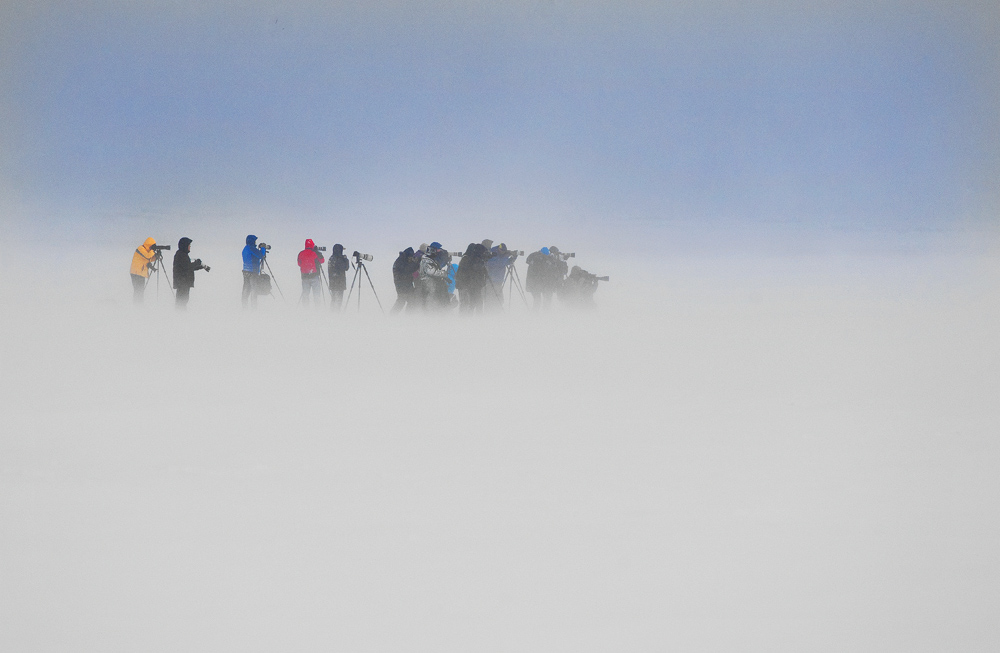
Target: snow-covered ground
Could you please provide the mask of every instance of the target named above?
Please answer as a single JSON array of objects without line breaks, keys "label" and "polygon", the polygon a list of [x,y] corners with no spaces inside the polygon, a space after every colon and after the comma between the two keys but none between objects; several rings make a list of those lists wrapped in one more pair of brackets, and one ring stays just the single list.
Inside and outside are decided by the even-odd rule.
[{"label": "snow-covered ground", "polygon": [[[519,308],[492,318],[381,316],[368,294],[360,312],[301,311],[291,261],[274,270],[288,303],[267,299],[256,313],[240,312],[237,255],[203,249],[197,238],[192,251],[214,267],[198,276],[187,314],[176,314],[164,289],[136,310],[125,270],[131,253],[89,251],[84,265],[34,269],[28,258],[4,260],[0,465],[0,649],[8,651],[986,651],[998,642],[1000,502],[1000,335],[1000,268],[992,258],[924,254],[860,257],[812,256],[739,261],[580,261],[593,272],[613,277],[598,293],[599,312],[532,315]],[[385,308],[395,299],[387,271],[393,252],[379,252],[371,273]]]}]

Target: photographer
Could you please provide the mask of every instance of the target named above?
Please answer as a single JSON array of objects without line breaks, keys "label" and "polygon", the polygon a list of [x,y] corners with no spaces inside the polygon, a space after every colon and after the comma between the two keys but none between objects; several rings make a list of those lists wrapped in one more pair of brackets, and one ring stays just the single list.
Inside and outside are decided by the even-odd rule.
[{"label": "photographer", "polygon": [[560,250],[555,246],[551,246],[548,248],[553,260],[554,264],[551,270],[551,284],[553,291],[558,292],[562,285],[564,280],[569,272],[569,268],[567,262],[567,258],[571,256],[575,256],[575,254],[562,254]]},{"label": "photographer", "polygon": [[130,274],[133,287],[133,302],[140,305],[143,301],[144,290],[150,274],[156,271],[156,262],[162,260],[160,253],[153,249],[156,243],[155,239],[149,237],[135,251],[130,268]]},{"label": "photographer", "polygon": [[344,291],[346,290],[346,273],[350,268],[350,263],[348,257],[343,254],[343,245],[339,244],[335,244],[332,249],[328,265],[328,279],[331,296],[331,309],[338,312],[342,304]]},{"label": "photographer", "polygon": [[246,244],[242,252],[243,264],[243,274],[242,305],[245,309],[249,303],[254,309],[257,305],[258,285],[261,268],[269,248],[266,244],[262,243],[258,246],[256,242],[258,238],[254,235],[247,235]]},{"label": "photographer", "polygon": [[[594,295],[598,286],[599,277],[584,270],[578,266],[574,266],[563,284],[559,294],[560,300],[579,308],[595,308]],[[602,279],[607,280],[607,276]]]},{"label": "photographer", "polygon": [[302,294],[300,298],[300,304],[307,307],[310,302],[310,292],[314,297],[318,307],[322,302],[322,291],[320,279],[321,267],[325,259],[316,247],[313,239],[306,239],[304,248],[298,255],[297,262],[301,272],[302,282]]},{"label": "photographer", "polygon": [[432,242],[427,248],[424,255],[420,261],[418,287],[420,295],[420,300],[425,310],[436,310],[447,306],[450,302],[450,296],[448,292],[450,262],[447,251],[443,250],[439,242]]},{"label": "photographer", "polygon": [[175,302],[176,309],[185,310],[189,297],[190,289],[194,286],[195,270],[204,269],[207,273],[211,267],[202,264],[201,258],[192,262],[189,255],[192,239],[183,236],[178,243],[178,248],[173,259],[173,280],[176,291]]},{"label": "photographer", "polygon": [[536,311],[550,308],[555,287],[554,280],[558,274],[558,262],[555,256],[551,254],[549,248],[545,247],[529,255],[526,260],[528,267],[525,283],[526,289],[533,297],[532,310]]},{"label": "photographer", "polygon": [[411,246],[400,252],[392,267],[394,284],[397,294],[397,299],[391,310],[391,314],[399,312],[409,304],[412,308],[414,304],[415,286],[414,274],[419,270],[419,258]]},{"label": "photographer", "polygon": [[486,265],[487,248],[482,244],[470,243],[463,255],[455,275],[455,287],[459,294],[460,305],[459,310],[463,313],[483,312],[483,290],[488,281]]}]

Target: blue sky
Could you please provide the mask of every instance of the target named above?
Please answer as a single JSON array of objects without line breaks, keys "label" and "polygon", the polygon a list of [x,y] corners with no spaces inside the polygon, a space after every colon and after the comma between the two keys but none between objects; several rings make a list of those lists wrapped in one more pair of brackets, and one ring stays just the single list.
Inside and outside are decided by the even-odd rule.
[{"label": "blue sky", "polygon": [[104,212],[222,210],[324,213],[403,205],[418,213],[543,214],[554,210],[585,220],[691,221],[720,226],[731,222],[934,230],[995,221],[1000,153],[1000,11],[994,3],[709,2],[637,3],[547,1],[529,2],[364,3],[168,2],[41,2],[0,9],[0,187],[11,207],[49,207],[74,220]]}]

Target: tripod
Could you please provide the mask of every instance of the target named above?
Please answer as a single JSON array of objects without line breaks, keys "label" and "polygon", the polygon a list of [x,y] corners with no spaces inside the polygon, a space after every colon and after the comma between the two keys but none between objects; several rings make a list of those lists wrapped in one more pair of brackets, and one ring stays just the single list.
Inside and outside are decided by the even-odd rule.
[{"label": "tripod", "polygon": [[360,274],[363,270],[381,311],[384,316],[384,311],[373,285],[366,267],[360,256],[355,256],[355,272],[347,298],[344,306],[348,305],[356,282],[358,282],[358,312],[360,312],[362,283],[359,280]]},{"label": "tripod", "polygon": [[526,307],[528,307],[528,305],[521,282],[513,260],[507,266],[503,283],[501,285],[501,290],[502,292],[503,285],[509,283],[508,292],[508,303],[512,302],[512,292],[515,286],[518,290],[521,297]]},{"label": "tripod", "polygon": [[330,303],[332,304],[333,300],[333,292],[330,288],[329,281],[323,265],[318,266],[321,275],[321,279],[326,292],[323,293],[324,296],[329,296]]},{"label": "tripod", "polygon": [[266,266],[269,274],[275,286],[279,291],[283,300],[285,300],[283,293],[278,285],[269,265],[267,261],[266,257],[262,259],[265,266]]},{"label": "tripod", "polygon": [[[154,260],[153,259],[154,274],[157,280],[156,287],[157,285],[157,300],[159,296],[159,281],[161,273],[166,280],[168,287],[173,297],[174,292],[172,287],[172,283],[169,278],[164,268],[162,255],[160,251],[157,251]],[[146,284],[148,287],[149,279],[147,275]]]}]

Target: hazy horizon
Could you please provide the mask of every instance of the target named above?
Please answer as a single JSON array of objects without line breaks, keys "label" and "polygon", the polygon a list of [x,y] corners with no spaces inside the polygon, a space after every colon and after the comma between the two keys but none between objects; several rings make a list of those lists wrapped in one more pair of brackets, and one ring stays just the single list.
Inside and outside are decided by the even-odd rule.
[{"label": "hazy horizon", "polygon": [[[0,649],[22,651],[889,651],[994,650],[998,601],[1000,320],[1000,6],[995,2],[687,1],[335,2],[48,0],[0,4],[0,546]],[[552,244],[577,255],[570,263],[611,279],[598,287],[595,310],[529,311],[516,292],[502,313],[382,316],[364,280],[361,310],[302,309],[296,256],[306,238],[374,255],[367,268],[385,311],[395,300],[390,268],[398,250],[437,240],[452,252],[485,238],[530,252]],[[175,311],[171,291],[153,279],[136,307],[127,270],[135,248],[149,236],[175,248],[182,236],[212,270],[197,272],[187,311]],[[248,233],[274,245],[268,259],[278,288],[253,311],[241,309],[241,251]]]}]

